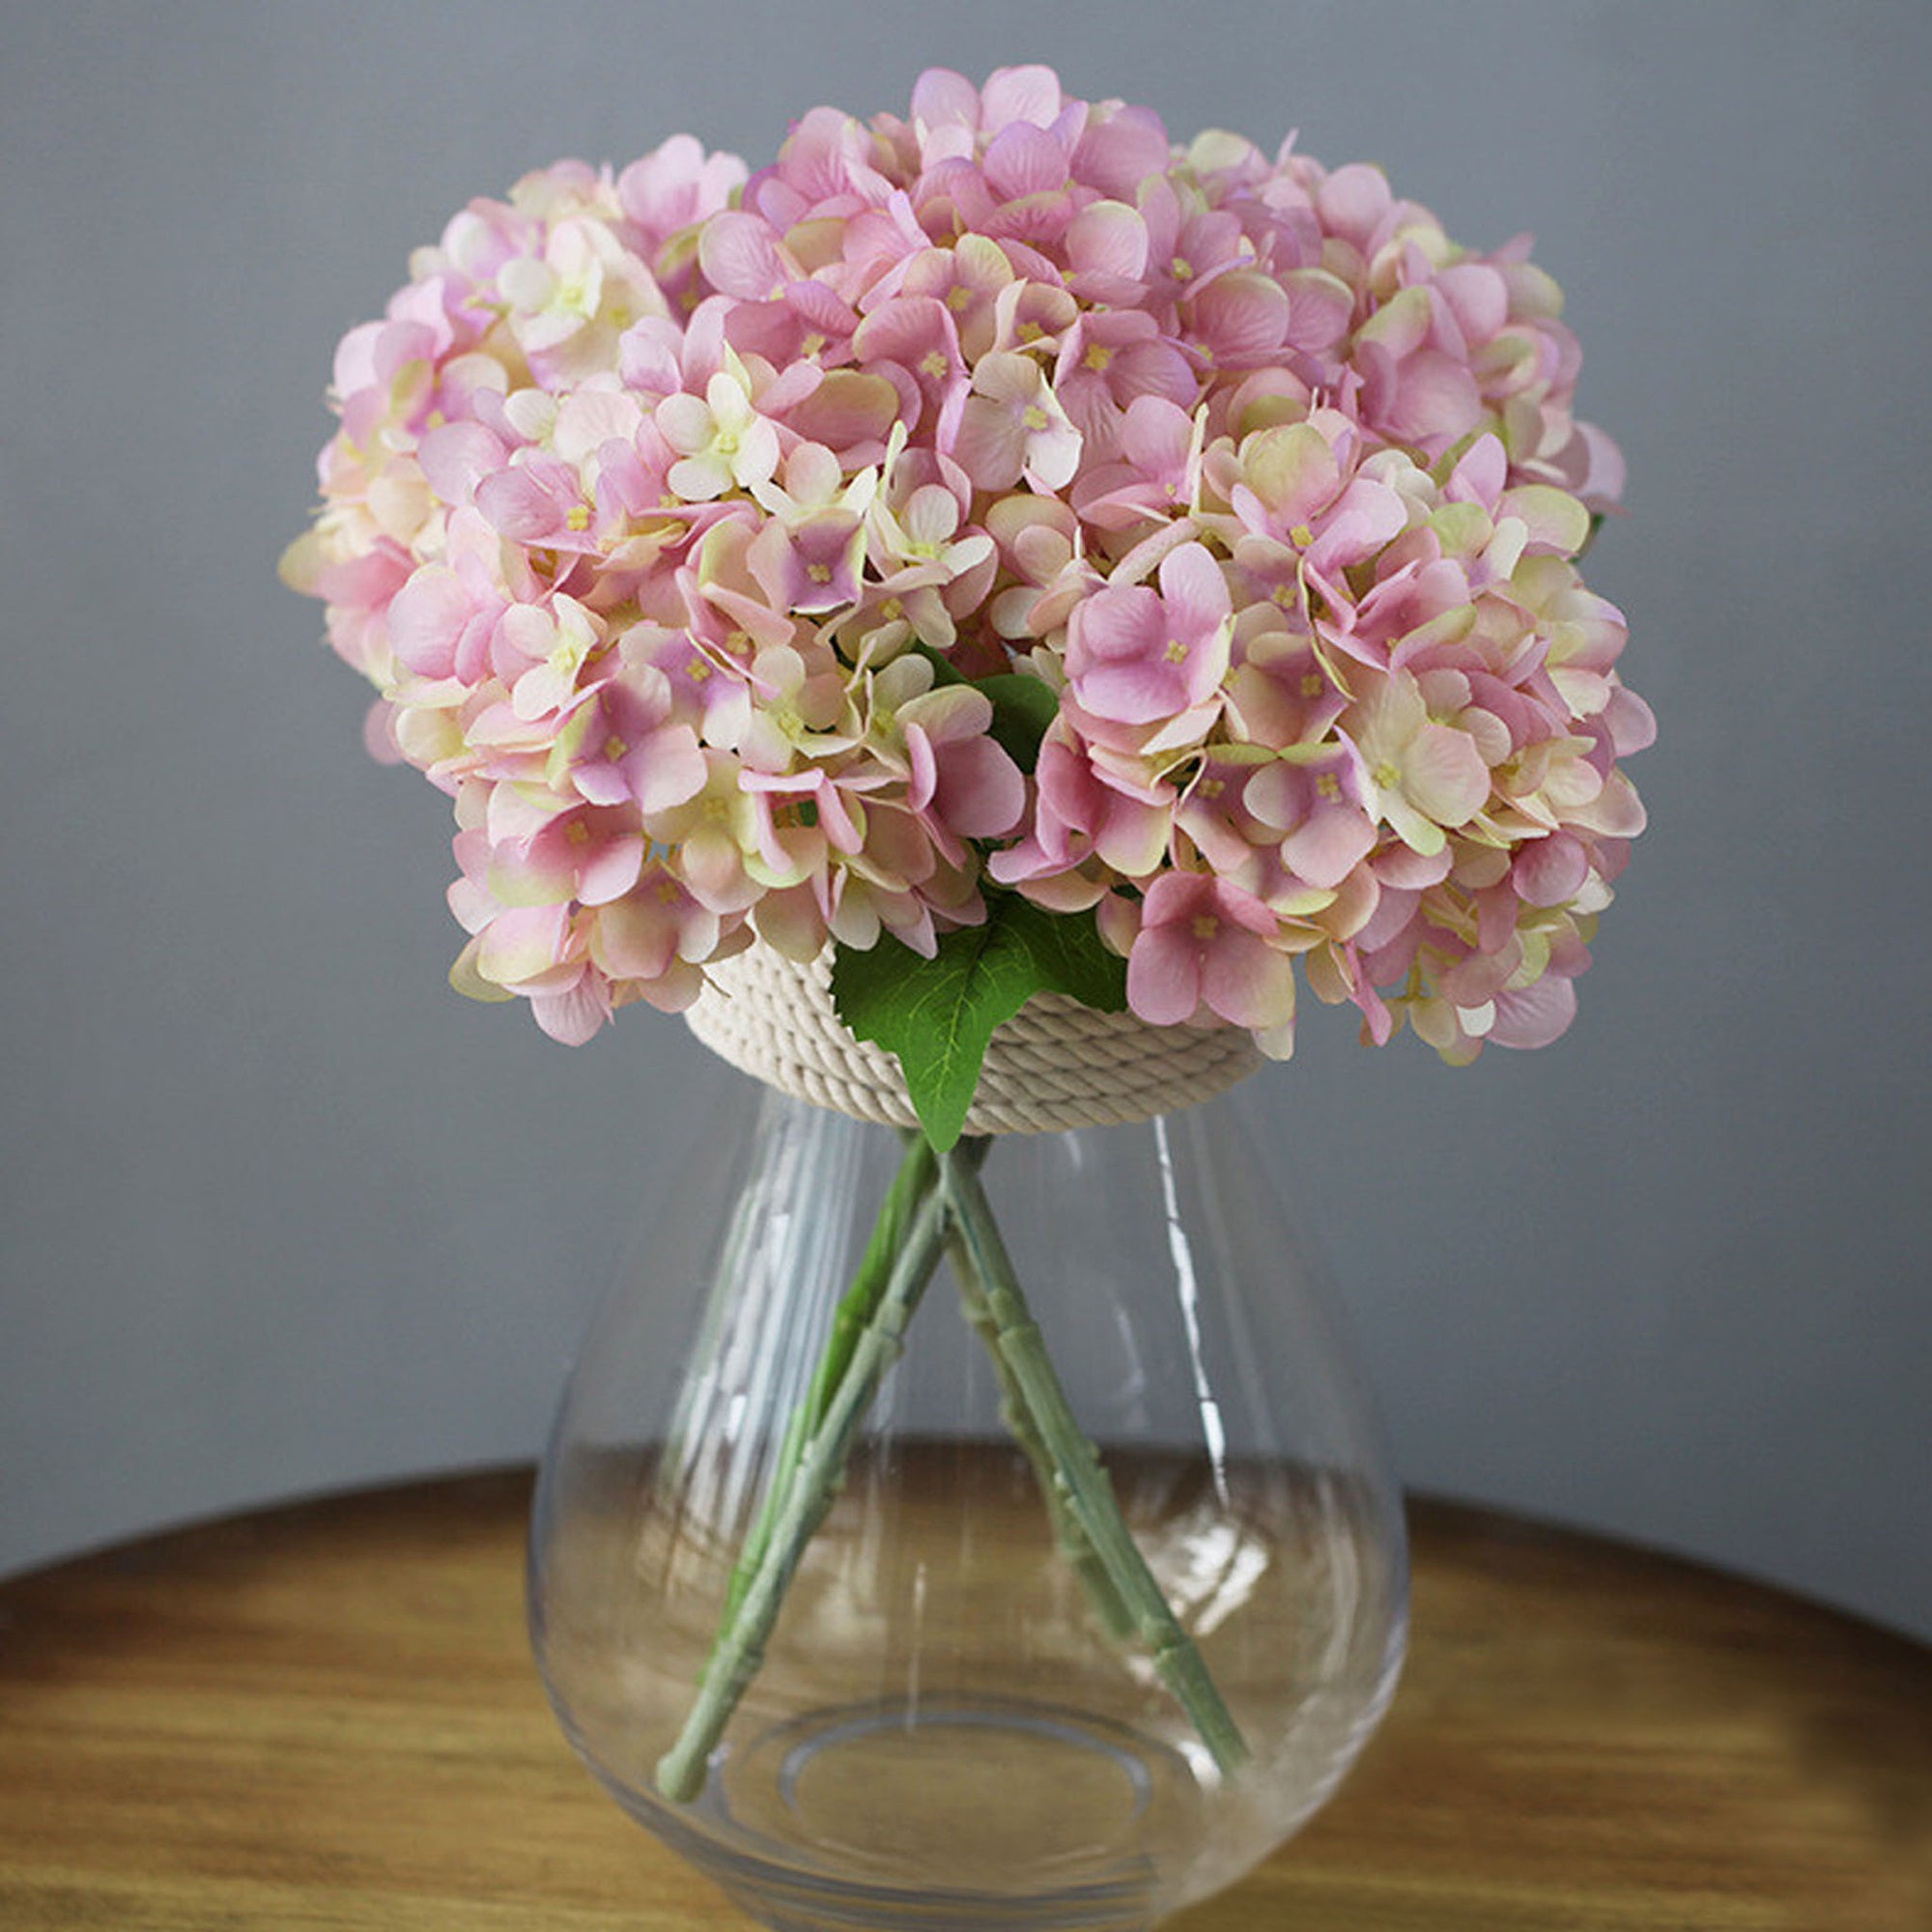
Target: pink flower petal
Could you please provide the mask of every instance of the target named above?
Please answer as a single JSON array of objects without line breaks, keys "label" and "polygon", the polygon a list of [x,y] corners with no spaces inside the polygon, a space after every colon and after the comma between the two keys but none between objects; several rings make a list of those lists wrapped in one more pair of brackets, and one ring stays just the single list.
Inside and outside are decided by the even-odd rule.
[{"label": "pink flower petal", "polygon": [[1135,281],[1142,277],[1147,266],[1149,240],[1146,222],[1136,210],[1119,202],[1102,201],[1083,210],[1067,227],[1065,244],[1069,265],[1076,273]]},{"label": "pink flower petal", "polygon": [[934,802],[943,823],[961,837],[970,838],[1001,837],[1015,828],[1026,806],[1026,784],[1023,777],[1007,752],[991,738],[978,737],[947,746],[941,757]]},{"label": "pink flower petal", "polygon": [[1160,589],[1172,626],[1192,638],[1212,630],[1232,612],[1231,595],[1222,568],[1203,545],[1190,542],[1179,547],[1162,559],[1159,569]]},{"label": "pink flower petal", "polygon": [[417,570],[397,593],[389,607],[388,627],[391,646],[400,661],[422,676],[440,678],[452,675],[458,640],[474,609],[470,595],[452,570],[433,563]]},{"label": "pink flower petal", "polygon": [[1043,128],[1051,126],[1061,113],[1064,99],[1058,77],[1052,69],[1041,64],[999,70],[990,76],[983,91],[982,128],[999,129],[1014,122],[1027,122]]},{"label": "pink flower petal", "polygon": [[1433,722],[1422,725],[1412,739],[1403,770],[1403,786],[1409,799],[1439,826],[1454,827],[1468,821],[1486,803],[1491,789],[1490,771],[1469,734]]},{"label": "pink flower petal", "polygon": [[1258,1029],[1280,1027],[1293,1018],[1295,1006],[1294,979],[1290,958],[1250,934],[1223,932],[1208,945],[1202,967],[1201,990],[1210,1009],[1234,1024]]},{"label": "pink flower petal", "polygon": [[1065,185],[1067,175],[1066,154],[1043,128],[1017,122],[1002,130],[990,144],[980,164],[987,181],[1004,199],[1012,200],[1052,192]]},{"label": "pink flower petal", "polygon": [[1527,842],[1516,859],[1511,872],[1518,892],[1528,904],[1544,907],[1559,906],[1573,898],[1583,884],[1588,872],[1588,857],[1580,841],[1569,835],[1560,833]]},{"label": "pink flower petal", "polygon": [[1200,1004],[1202,976],[1198,946],[1184,930],[1164,926],[1144,929],[1135,941],[1128,959],[1127,989],[1129,1007],[1139,1017],[1154,1025],[1172,1025],[1191,1020]]},{"label": "pink flower petal", "polygon": [[1487,1037],[1495,1044],[1509,1048],[1531,1049],[1551,1043],[1567,1030],[1577,1014],[1577,994],[1574,980],[1548,973],[1529,988],[1500,992],[1495,999],[1495,1021]]}]

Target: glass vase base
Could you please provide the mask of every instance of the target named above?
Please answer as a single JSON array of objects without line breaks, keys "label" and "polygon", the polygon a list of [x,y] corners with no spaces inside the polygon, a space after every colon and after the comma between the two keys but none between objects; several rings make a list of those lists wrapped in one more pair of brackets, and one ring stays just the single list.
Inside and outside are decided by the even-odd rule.
[{"label": "glass vase base", "polygon": [[[705,1792],[690,1808],[644,1800],[643,1822],[671,1841],[758,1921],[781,1932],[1148,1932],[1169,1907],[1157,1897],[1160,1843],[1191,1834],[1202,1799],[1195,1770],[1172,1746],[1072,1708],[1010,1699],[904,1697],[833,1709],[784,1722],[715,1755]],[[811,1870],[830,1863],[837,1877]]]}]

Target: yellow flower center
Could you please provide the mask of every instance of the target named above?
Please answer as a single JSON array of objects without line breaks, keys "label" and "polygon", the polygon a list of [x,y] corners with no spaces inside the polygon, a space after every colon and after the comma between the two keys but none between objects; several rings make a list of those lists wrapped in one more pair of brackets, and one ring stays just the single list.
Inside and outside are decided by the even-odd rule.
[{"label": "yellow flower center", "polygon": [[1037,433],[1045,431],[1049,425],[1049,419],[1043,409],[1037,404],[1027,405],[1022,414],[1022,424],[1030,432]]},{"label": "yellow flower center", "polygon": [[831,567],[823,563],[814,563],[807,567],[807,574],[810,580],[815,583],[822,584],[829,582],[833,575]]},{"label": "yellow flower center", "polygon": [[591,518],[589,507],[581,503],[573,506],[566,514],[565,522],[568,528],[576,532],[582,532],[588,527]]},{"label": "yellow flower center", "polygon": [[1400,769],[1392,760],[1384,759],[1376,765],[1372,773],[1373,781],[1378,788],[1385,790],[1399,790],[1402,776]]},{"label": "yellow flower center", "polygon": [[1341,798],[1341,788],[1338,778],[1333,773],[1322,773],[1318,776],[1316,781],[1316,790],[1322,799],[1331,802]]},{"label": "yellow flower center", "polygon": [[820,355],[827,346],[827,338],[821,333],[814,331],[806,335],[801,344],[801,355],[808,358],[814,358]]},{"label": "yellow flower center", "polygon": [[1320,696],[1325,688],[1325,681],[1321,672],[1311,671],[1304,674],[1300,682],[1301,695],[1309,698]]},{"label": "yellow flower center", "polygon": [[1085,364],[1090,370],[1100,373],[1108,369],[1114,357],[1114,351],[1106,345],[1094,344],[1089,348],[1084,358]]},{"label": "yellow flower center", "polygon": [[1195,916],[1191,923],[1192,935],[1198,940],[1205,942],[1213,940],[1218,932],[1219,919],[1215,916],[1208,913]]},{"label": "yellow flower center", "polygon": [[607,761],[614,763],[622,759],[627,753],[630,748],[627,742],[614,732],[607,738],[604,747],[604,755]]},{"label": "yellow flower center", "polygon": [[963,311],[972,301],[972,292],[965,286],[956,284],[948,291],[945,300],[948,307],[955,313]]},{"label": "yellow flower center", "polygon": [[923,358],[920,366],[923,372],[935,379],[943,378],[948,372],[950,365],[944,353],[936,349],[931,351]]},{"label": "yellow flower center", "polygon": [[1305,523],[1299,523],[1292,527],[1289,533],[1292,541],[1299,548],[1307,548],[1314,542],[1314,534],[1310,526]]},{"label": "yellow flower center", "polygon": [[712,667],[702,657],[694,657],[686,667],[687,674],[695,681],[701,683],[712,674]]},{"label": "yellow flower center", "polygon": [[589,829],[582,820],[575,820],[568,826],[565,836],[568,841],[574,845],[581,847],[588,843],[591,836]]},{"label": "yellow flower center", "polygon": [[1188,646],[1178,639],[1168,641],[1164,654],[1168,662],[1178,665],[1184,663],[1188,656]]},{"label": "yellow flower center", "polygon": [[1190,263],[1183,257],[1177,255],[1171,261],[1171,271],[1177,280],[1184,281],[1191,280],[1194,272]]}]

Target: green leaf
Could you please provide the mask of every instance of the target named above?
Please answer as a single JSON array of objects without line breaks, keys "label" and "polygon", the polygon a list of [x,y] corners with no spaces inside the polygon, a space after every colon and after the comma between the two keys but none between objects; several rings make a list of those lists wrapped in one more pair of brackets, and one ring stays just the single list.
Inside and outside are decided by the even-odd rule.
[{"label": "green leaf", "polygon": [[912,647],[933,667],[937,685],[969,685],[987,696],[995,710],[990,734],[1026,773],[1034,770],[1041,738],[1059,713],[1059,695],[1042,679],[1021,672],[1000,673],[978,680],[968,680],[943,653],[920,641]]},{"label": "green leaf", "polygon": [[888,940],[865,952],[837,948],[831,984],[839,1017],[853,1033],[898,1057],[911,1099],[930,1146],[942,1151],[956,1144],[973,1100],[987,1045],[996,1027],[1014,1016],[1035,993],[1051,989],[1102,1010],[1120,1010],[1125,1005],[1125,962],[1107,952],[1091,914],[1051,914],[1011,894],[989,895],[985,923],[944,935],[929,961]]},{"label": "green leaf", "polygon": [[995,910],[1009,938],[1024,947],[1038,976],[1038,989],[1061,993],[1101,1012],[1126,1009],[1126,961],[1107,947],[1091,913],[1050,913],[1017,895],[1004,895]]},{"label": "green leaf", "polygon": [[1031,773],[1035,768],[1042,736],[1059,714],[1059,695],[1040,678],[1009,671],[980,680],[976,686],[993,701],[994,717],[989,733],[1024,771]]}]

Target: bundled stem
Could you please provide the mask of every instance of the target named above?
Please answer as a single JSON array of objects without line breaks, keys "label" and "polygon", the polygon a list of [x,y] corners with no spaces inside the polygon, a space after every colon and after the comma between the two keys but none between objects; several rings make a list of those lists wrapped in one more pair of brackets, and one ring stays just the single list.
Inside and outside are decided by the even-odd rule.
[{"label": "bundled stem", "polygon": [[[790,1492],[805,1449],[823,1423],[833,1398],[843,1381],[856,1348],[889,1288],[895,1264],[903,1254],[915,1217],[934,1187],[937,1156],[923,1136],[912,1137],[878,1215],[854,1278],[834,1312],[831,1330],[803,1401],[791,1415],[763,1501],[727,1586],[723,1628],[728,1630],[765,1560],[777,1516]],[[918,1291],[922,1293],[937,1258],[936,1251]]]},{"label": "bundled stem", "polygon": [[[762,1664],[765,1645],[797,1565],[838,1492],[853,1439],[881,1378],[900,1351],[904,1329],[937,1264],[947,1223],[946,1203],[933,1181],[930,1149],[922,1162],[916,1149],[899,1170],[916,1204],[888,1248],[878,1238],[889,1215],[883,1212],[866,1260],[887,1251],[892,1258],[882,1282],[865,1265],[842,1302],[817,1376],[785,1438],[797,1451],[788,1463],[782,1459],[746,1553],[741,1560],[696,1699],[674,1745],[656,1766],[656,1782],[668,1798],[686,1803],[702,1789],[707,1760],[738,1702]],[[896,1180],[887,1209],[904,1203]],[[826,1370],[836,1349],[839,1357],[836,1379]]]},{"label": "bundled stem", "polygon": [[854,1438],[944,1251],[952,1254],[968,1319],[987,1343],[1002,1387],[1003,1415],[1036,1470],[1062,1548],[1077,1571],[1111,1636],[1144,1641],[1161,1677],[1188,1713],[1222,1772],[1247,1761],[1248,1748],[1191,1639],[1178,1621],[1131,1537],[1095,1449],[1079,1428],[1033,1320],[978,1175],[991,1143],[980,1137],[939,1155],[923,1137],[914,1137],[890,1190],[855,1276],[839,1304],[810,1387],[787,1425],[767,1492],[727,1587],[720,1629],[681,1733],[656,1766],[659,1789],[674,1802],[689,1802],[702,1789],[710,1755],[757,1670],[793,1576],[839,1489]]},{"label": "bundled stem", "polygon": [[1001,1384],[1001,1417],[1029,1461],[1039,1488],[1061,1550],[1077,1575],[1108,1636],[1118,1642],[1132,1638],[1138,1633],[1135,1619],[1069,1505],[1068,1493],[1046,1441],[1037,1424],[1023,1385],[1002,1348],[998,1317],[955,1216],[951,1219],[946,1248],[959,1284],[963,1313],[985,1346]]},{"label": "bundled stem", "polygon": [[1162,1678],[1187,1712],[1221,1771],[1230,1772],[1248,1760],[1248,1747],[1191,1638],[1179,1623],[1131,1536],[1096,1450],[1078,1425],[1034,1320],[977,1173],[955,1151],[939,1155],[942,1191],[984,1293],[996,1330],[997,1347],[1053,1467],[1053,1481],[1072,1520],[1098,1560]]}]

